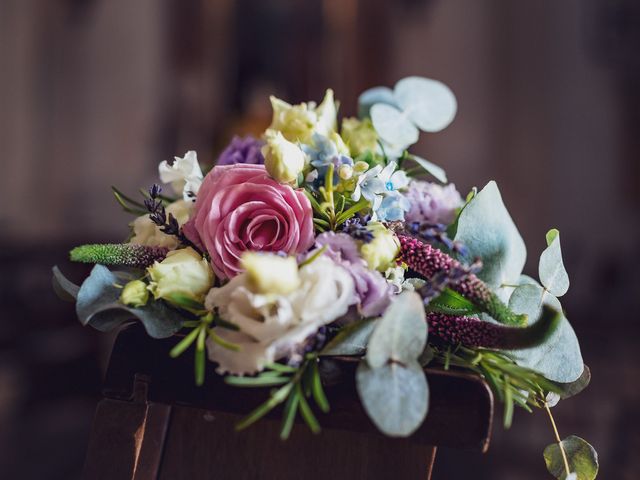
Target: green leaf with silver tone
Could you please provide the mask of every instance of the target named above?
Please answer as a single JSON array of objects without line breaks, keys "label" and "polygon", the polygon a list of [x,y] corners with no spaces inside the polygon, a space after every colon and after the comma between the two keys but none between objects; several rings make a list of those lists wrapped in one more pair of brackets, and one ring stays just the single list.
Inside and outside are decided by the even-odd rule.
[{"label": "green leaf with silver tone", "polygon": [[387,87],[379,86],[367,90],[360,95],[358,99],[358,116],[362,119],[370,116],[370,109],[375,104],[385,104],[393,106],[397,106],[393,91]]},{"label": "green leaf with silver tone", "polygon": [[[583,439],[576,436],[572,435],[561,441],[565,453],[570,472],[576,480],[592,480],[596,478],[599,466],[597,453],[593,447]],[[555,443],[546,447],[544,451],[544,458],[548,471],[556,478],[560,480],[566,480],[572,478],[567,472],[566,467],[559,444]]]},{"label": "green leaf with silver tone", "polygon": [[427,132],[437,132],[447,127],[454,119],[457,109],[457,103],[454,95],[450,89],[440,81],[416,76],[411,76],[398,81],[394,88],[394,98],[399,106],[413,123],[421,130]]},{"label": "green leaf with silver tone", "polygon": [[380,138],[392,145],[401,145],[405,148],[416,143],[419,137],[419,131],[403,112],[399,110],[395,107],[387,104],[377,103],[371,107],[370,111],[372,123]]},{"label": "green leaf with silver tone", "polygon": [[444,183],[448,182],[447,176],[445,170],[441,167],[423,158],[412,154],[408,154],[407,158],[417,163],[421,167],[428,173],[438,180],[439,182]]},{"label": "green leaf with silver tone", "polygon": [[363,319],[345,326],[341,328],[337,335],[329,341],[319,354],[322,356],[330,356],[345,355],[350,356],[363,355],[367,348],[367,344],[375,325],[374,320],[368,319]]},{"label": "green leaf with silver tone", "polygon": [[384,433],[391,436],[407,436],[414,432],[422,423],[428,410],[428,384],[423,370],[418,360],[424,349],[427,337],[427,326],[424,309],[421,298],[417,293],[405,291],[396,297],[381,319],[377,321],[376,327],[370,339],[366,358],[360,362],[356,374],[356,383],[358,392],[366,412],[379,429]]},{"label": "green leaf with silver tone", "polygon": [[557,297],[564,295],[569,290],[569,278],[565,268],[563,262],[560,244],[560,238],[558,230],[554,229],[547,232],[547,237],[548,247],[542,252],[539,262],[539,277],[546,290]]},{"label": "green leaf with silver tone", "polygon": [[506,300],[510,292],[500,288],[502,285],[517,284],[526,260],[526,248],[523,240],[505,206],[498,188],[495,182],[491,181],[464,207],[458,219],[455,240],[460,242],[468,248],[471,257],[480,257],[483,262],[483,267],[478,276],[490,286],[502,300]]}]

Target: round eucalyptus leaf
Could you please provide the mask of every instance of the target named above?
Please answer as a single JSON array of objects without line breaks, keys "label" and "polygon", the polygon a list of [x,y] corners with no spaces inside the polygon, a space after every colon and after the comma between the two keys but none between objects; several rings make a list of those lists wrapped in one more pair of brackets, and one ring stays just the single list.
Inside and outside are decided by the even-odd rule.
[{"label": "round eucalyptus leaf", "polygon": [[368,415],[377,427],[387,435],[397,437],[406,437],[413,433],[423,422],[428,410],[429,398],[429,391],[427,381],[422,368],[415,360],[404,365],[396,363],[390,363],[378,368],[371,368],[365,361],[361,361],[356,372],[356,383],[358,392],[363,405]]},{"label": "round eucalyptus leaf", "polygon": [[367,351],[366,360],[371,368],[379,368],[391,361],[396,361],[405,364],[416,360],[421,354],[426,344],[427,336],[427,326],[425,310],[420,296],[417,292],[405,291],[394,298],[392,303],[378,321],[370,338]]},{"label": "round eucalyptus leaf", "polygon": [[[582,375],[584,368],[579,343],[574,331],[566,317],[563,315],[560,323],[554,332],[546,341],[539,345],[530,348],[511,351],[511,355],[518,364],[538,371],[543,374],[546,378],[555,382],[568,383],[576,381]],[[514,290],[509,301],[509,307],[516,314],[528,314],[531,323],[537,322],[540,318],[543,304],[547,304],[556,310],[562,312],[561,304],[557,298],[545,292],[539,284],[526,284],[518,287]]]},{"label": "round eucalyptus leaf", "polygon": [[[573,435],[564,439],[561,443],[567,457],[570,473],[575,474],[574,478],[578,480],[592,480],[596,478],[599,466],[597,453],[593,447],[582,438]],[[548,471],[556,478],[560,480],[570,479],[571,475],[567,475],[566,466],[563,459],[560,447],[557,442],[546,447],[544,451],[544,458]]]},{"label": "round eucalyptus leaf", "polygon": [[361,118],[365,118],[370,116],[370,110],[373,105],[378,103],[389,104],[387,105],[397,106],[395,100],[393,91],[387,87],[379,86],[368,89],[361,94],[358,99],[358,116]]},{"label": "round eucalyptus leaf", "polygon": [[392,145],[405,148],[417,142],[419,135],[419,131],[409,119],[406,114],[399,110],[395,107],[384,103],[377,103],[372,106],[370,111],[372,123],[379,136],[386,142]]},{"label": "round eucalyptus leaf", "polygon": [[448,87],[441,82],[423,77],[411,76],[401,80],[395,85],[394,94],[397,103],[417,127],[426,132],[437,132],[447,127],[454,119],[457,109],[457,103],[454,95]]}]

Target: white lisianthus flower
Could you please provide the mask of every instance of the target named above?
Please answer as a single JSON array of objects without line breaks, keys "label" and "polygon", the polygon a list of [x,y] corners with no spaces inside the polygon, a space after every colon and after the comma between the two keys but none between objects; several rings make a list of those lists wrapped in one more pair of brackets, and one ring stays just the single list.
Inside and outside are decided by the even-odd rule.
[{"label": "white lisianthus flower", "polygon": [[328,89],[322,102],[318,107],[314,102],[303,103],[292,105],[274,96],[270,96],[273,112],[272,122],[269,129],[281,132],[288,141],[310,144],[314,133],[329,136],[330,132],[335,131],[337,120],[337,109],[332,90]]},{"label": "white lisianthus flower", "polygon": [[197,155],[195,151],[188,151],[183,158],[175,157],[172,165],[169,165],[167,161],[163,161],[158,165],[160,178],[163,183],[171,183],[173,188],[177,194],[182,194],[184,199],[194,201],[203,180],[203,174],[197,159]]},{"label": "white lisianthus flower", "polygon": [[[177,247],[179,243],[177,237],[163,233],[160,229],[149,217],[149,215],[142,215],[134,220],[130,225],[133,230],[133,235],[128,242],[148,246],[158,246],[173,249]],[[188,221],[193,208],[193,202],[184,200],[179,200],[166,207],[166,212],[173,215],[181,226]]]},{"label": "white lisianthus flower", "polygon": [[177,294],[199,302],[203,301],[214,280],[214,275],[209,262],[192,248],[188,247],[183,249],[171,251],[164,260],[155,263],[147,269],[150,280],[149,289],[156,299],[160,298],[172,301]]},{"label": "white lisianthus flower", "polygon": [[223,287],[210,289],[204,304],[209,311],[216,308],[223,319],[238,326],[239,332],[219,327],[214,328],[215,333],[224,340],[239,345],[239,351],[230,350],[209,339],[207,345],[209,358],[220,365],[216,368],[219,373],[250,374],[260,371],[266,365],[295,352],[296,348],[323,325],[330,323],[347,313],[348,308],[356,302],[354,282],[350,274],[327,257],[321,256],[299,270],[300,287],[284,295],[278,295],[257,293],[253,288],[246,272],[238,275]]},{"label": "white lisianthus flower", "polygon": [[265,167],[270,176],[280,183],[291,183],[295,181],[304,168],[306,156],[302,150],[295,144],[289,141],[283,136],[281,132],[273,130],[267,130],[265,134],[266,145],[262,146],[262,154],[265,159]]}]

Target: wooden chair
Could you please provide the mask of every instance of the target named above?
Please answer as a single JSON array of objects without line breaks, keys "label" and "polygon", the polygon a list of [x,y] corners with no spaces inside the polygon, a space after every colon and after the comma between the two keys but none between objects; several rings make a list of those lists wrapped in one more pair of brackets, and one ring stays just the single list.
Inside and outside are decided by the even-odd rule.
[{"label": "wooden chair", "polygon": [[493,397],[486,383],[472,375],[427,368],[430,391],[430,411],[422,427],[408,439],[393,439],[380,434],[361,407],[354,385],[355,362],[341,359],[342,380],[325,389],[331,405],[330,414],[318,416],[324,430],[315,436],[302,424],[295,425],[291,437],[285,443],[279,439],[280,417],[278,411],[242,432],[234,432],[234,424],[266,398],[268,392],[227,386],[221,378],[209,371],[204,387],[195,387],[193,379],[192,356],[172,360],[167,354],[177,339],[156,340],[149,338],[138,324],[122,329],[114,345],[104,385],[104,399],[98,404],[83,474],[84,479],[145,479],[249,479],[308,480],[329,478],[338,480],[383,479],[430,479],[437,445],[487,450],[489,443],[493,411]]}]

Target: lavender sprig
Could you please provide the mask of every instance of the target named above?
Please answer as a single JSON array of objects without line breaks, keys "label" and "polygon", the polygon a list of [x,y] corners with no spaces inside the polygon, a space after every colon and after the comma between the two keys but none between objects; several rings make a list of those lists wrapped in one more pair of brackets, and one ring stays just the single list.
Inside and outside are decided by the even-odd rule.
[{"label": "lavender sprig", "polygon": [[182,244],[192,247],[198,251],[201,251],[191,241],[186,238],[175,216],[171,213],[167,213],[161,195],[162,187],[157,184],[153,184],[148,190],[149,198],[144,199],[144,204],[149,212],[149,217],[153,223],[157,225],[164,234],[176,236]]},{"label": "lavender sprig", "polygon": [[446,225],[438,223],[418,222],[412,222],[407,224],[407,231],[411,234],[427,241],[428,242],[437,242],[445,246],[450,251],[457,254],[463,258],[468,259],[469,253],[467,247],[460,242],[449,238],[446,231],[447,227]]},{"label": "lavender sprig", "polygon": [[345,221],[342,226],[342,231],[346,233],[356,240],[359,240],[368,243],[372,241],[374,237],[373,233],[365,227],[370,219],[370,214],[363,217],[359,216],[355,216],[346,220]]}]

